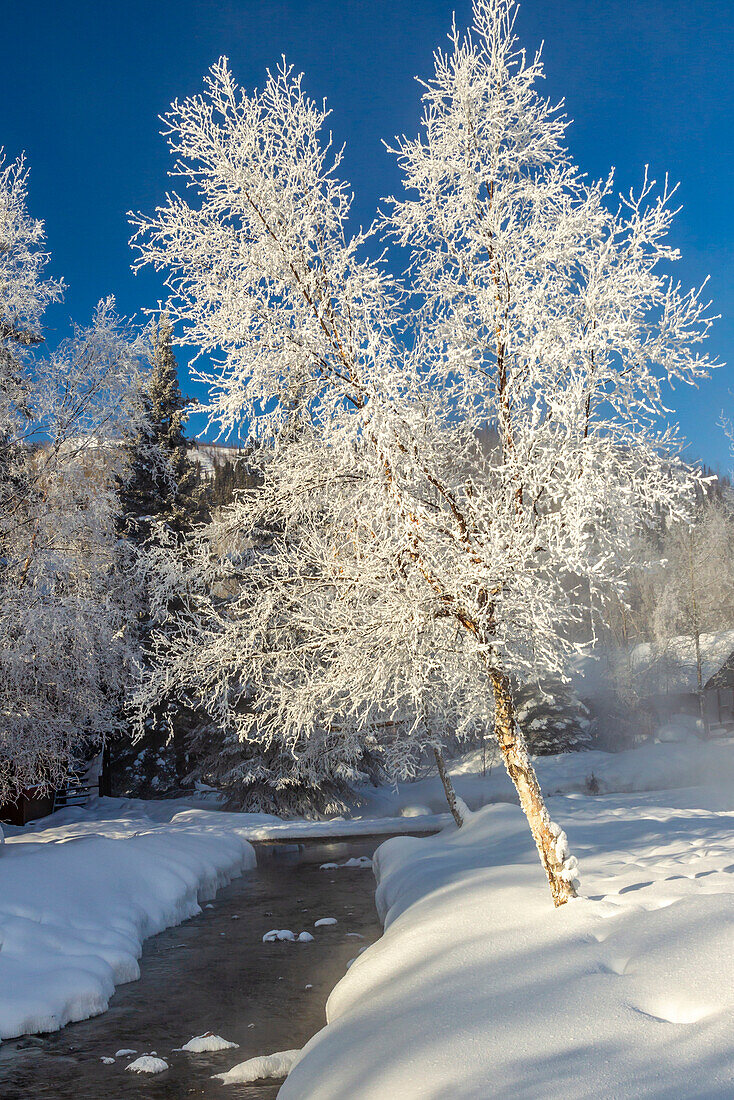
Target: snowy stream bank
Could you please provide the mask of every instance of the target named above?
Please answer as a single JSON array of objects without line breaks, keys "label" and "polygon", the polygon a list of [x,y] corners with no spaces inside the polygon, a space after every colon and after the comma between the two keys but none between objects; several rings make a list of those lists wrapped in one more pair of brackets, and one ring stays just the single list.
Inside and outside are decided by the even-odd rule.
[{"label": "snowy stream bank", "polygon": [[[586,753],[537,761],[553,817],[562,823],[581,865],[581,899],[554,911],[521,813],[508,802],[503,774],[479,774],[476,754],[452,768],[459,792],[471,806],[498,800],[470,815],[464,828],[421,839],[398,836],[379,847],[377,901],[386,926],[382,939],[373,908],[372,877],[356,855],[376,847],[355,837],[339,850],[314,839],[325,828],[336,835],[345,823],[293,823],[177,805],[104,800],[90,811],[69,811],[33,828],[11,831],[0,857],[0,1019],[6,1035],[61,1027],[64,1021],[103,1012],[117,982],[124,982],[105,1015],[45,1036],[0,1045],[0,1097],[21,1100],[31,1095],[59,1100],[177,1097],[194,1078],[204,1096],[273,1097],[278,1085],[221,1084],[213,1078],[250,1059],[305,1047],[280,1093],[284,1100],[434,1100],[496,1097],[529,1100],[654,1097],[658,1100],[729,1100],[734,1093],[733,980],[731,953],[734,929],[734,743],[689,741],[614,754]],[[346,827],[362,834],[440,825],[437,780],[372,792],[366,815]],[[306,851],[271,848],[272,867],[255,869],[251,840],[285,840],[290,829]],[[126,1071],[125,1047],[152,1059],[165,1054],[167,1070],[150,1079]],[[180,1050],[211,1029],[239,1049]],[[244,870],[202,910],[198,904]],[[147,935],[141,981],[137,959]],[[181,920],[187,923],[156,937],[154,933]],[[600,796],[587,794],[591,772]],[[322,1029],[324,1000],[335,983]]]},{"label": "snowy stream bank", "polygon": [[57,1030],[65,1024],[104,1012],[116,985],[138,979],[142,943],[149,937],[200,912],[200,906],[245,869],[255,866],[255,851],[246,839],[236,816],[193,809],[177,813],[167,822],[155,822],[140,809],[127,816],[95,820],[95,814],[72,809],[55,815],[50,826],[39,821],[38,828],[10,829],[0,852],[0,1038]]},{"label": "snowy stream bank", "polygon": [[[325,999],[360,949],[379,937],[381,928],[374,905],[374,878],[368,864],[321,871],[321,863],[344,864],[350,856],[369,855],[375,846],[351,840],[348,846],[315,845],[302,852],[281,849],[260,855],[259,867],[246,870],[191,919],[147,940],[143,948],[140,980],[119,986],[105,1013],[43,1036],[7,1041],[0,1046],[0,1097],[4,1100],[176,1100],[193,1095],[213,1100],[273,1100],[280,1088],[277,1079],[250,1085],[224,1085],[213,1078],[254,1057],[301,1046],[323,1026]],[[314,940],[304,942],[262,941],[275,925],[298,932],[309,928]],[[163,1060],[168,1068],[154,1076],[127,1071],[127,1067],[145,1054]],[[208,1031],[237,1046],[219,1048],[202,1037]],[[337,924],[315,924],[325,918],[336,918]]]}]

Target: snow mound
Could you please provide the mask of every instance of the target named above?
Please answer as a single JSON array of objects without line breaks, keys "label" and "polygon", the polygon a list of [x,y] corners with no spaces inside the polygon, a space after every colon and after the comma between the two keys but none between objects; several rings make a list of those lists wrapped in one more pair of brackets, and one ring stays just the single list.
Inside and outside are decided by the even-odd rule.
[{"label": "snow mound", "polygon": [[125,1070],[141,1074],[157,1074],[166,1071],[169,1067],[167,1062],[160,1058],[148,1055],[144,1055],[131,1062]]},{"label": "snow mound", "polygon": [[125,1048],[118,1050],[115,1054],[115,1058],[127,1056],[131,1056],[137,1054],[137,1050],[129,1048]]},{"label": "snow mound", "polygon": [[115,1063],[115,1058],[103,1056],[99,1060],[104,1064],[109,1065]]},{"label": "snow mound", "polygon": [[313,942],[314,940],[313,935],[306,931],[302,931],[298,937],[298,942]]},{"label": "snow mound", "polygon": [[407,818],[429,816],[433,813],[430,808],[424,805],[409,805],[401,808],[401,816]]},{"label": "snow mound", "polygon": [[270,1055],[254,1057],[235,1066],[225,1073],[216,1075],[213,1079],[229,1084],[245,1084],[264,1079],[286,1077],[296,1064],[302,1053],[300,1049],[277,1052]]},{"label": "snow mound", "polygon": [[235,1043],[228,1041],[210,1031],[202,1035],[194,1037],[181,1047],[180,1050],[195,1053],[210,1052],[228,1049],[237,1049],[239,1045]]},{"label": "snow mound", "polygon": [[285,929],[273,929],[262,936],[262,942],[267,943],[279,941],[284,941],[293,942],[297,939],[295,935],[291,930]]},{"label": "snow mound", "polygon": [[314,927],[318,928],[321,927],[332,926],[338,923],[337,919],[332,917],[328,917],[322,918],[314,922]]}]

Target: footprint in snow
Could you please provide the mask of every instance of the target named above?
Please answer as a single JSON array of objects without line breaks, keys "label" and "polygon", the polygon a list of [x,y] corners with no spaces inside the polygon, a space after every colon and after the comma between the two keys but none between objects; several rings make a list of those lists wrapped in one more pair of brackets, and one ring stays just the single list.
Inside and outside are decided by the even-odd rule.
[{"label": "footprint in snow", "polygon": [[643,999],[638,1004],[631,1003],[631,1007],[642,1014],[665,1023],[680,1025],[688,1025],[695,1024],[718,1011],[717,1006],[689,1001],[682,998],[666,999]]}]

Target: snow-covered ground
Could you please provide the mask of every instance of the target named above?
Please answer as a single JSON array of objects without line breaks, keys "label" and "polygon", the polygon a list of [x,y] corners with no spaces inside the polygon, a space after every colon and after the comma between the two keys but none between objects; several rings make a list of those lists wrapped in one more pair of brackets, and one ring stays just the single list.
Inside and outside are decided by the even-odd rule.
[{"label": "snow-covered ground", "polygon": [[[661,744],[649,742],[637,748],[616,753],[595,750],[539,757],[533,763],[545,795],[577,793],[630,793],[689,787],[706,783],[710,775],[726,775],[734,779],[734,763],[731,743],[727,740],[703,742],[691,734],[683,742]],[[360,812],[366,817],[408,816],[403,823],[403,831],[410,832],[410,825],[429,826],[428,814],[444,814],[435,824],[450,821],[445,812],[446,801],[441,782],[436,774],[424,779],[393,787],[363,788],[360,792],[363,802]],[[514,788],[496,751],[488,745],[485,771],[482,750],[474,750],[451,764],[450,772],[458,794],[473,810],[495,802],[517,802]]]},{"label": "snow-covered ground", "polygon": [[71,808],[24,829],[6,828],[6,842],[0,849],[0,1039],[32,1032],[55,1030],[70,1022],[103,1012],[116,985],[138,978],[141,944],[148,937],[199,912],[199,904],[256,861],[254,851],[245,838],[241,816],[173,806],[106,799],[88,811]]},{"label": "snow-covered ground", "polygon": [[[377,896],[386,934],[357,959],[328,999],[328,1025],[308,1043],[281,1091],[281,1100],[367,1100],[501,1097],[528,1100],[654,1097],[660,1100],[729,1100],[734,1094],[734,962],[734,744],[655,745],[594,761],[601,788],[627,792],[602,796],[574,793],[550,799],[552,816],[563,825],[581,865],[581,897],[555,911],[522,815],[513,805],[491,805],[471,815],[462,831],[451,827],[437,837],[389,839],[376,853]],[[592,753],[541,762],[546,785],[553,771],[565,785]],[[685,776],[704,785],[683,787]]]},{"label": "snow-covered ground", "polygon": [[[399,836],[377,850],[378,902],[387,929],[383,938],[358,956],[329,998],[328,1025],[300,1053],[286,1051],[292,1068],[282,1098],[352,1100],[498,1096],[544,1100],[592,1097],[721,1098],[734,1096],[731,945],[734,940],[734,742],[649,743],[621,754],[590,752],[543,758],[535,762],[555,819],[562,824],[581,863],[582,898],[554,911],[525,823],[503,770],[496,763],[483,774],[482,752],[470,753],[451,769],[459,792],[473,810],[464,828],[423,839]],[[256,860],[249,840],[369,834],[444,826],[447,821],[440,782],[435,777],[398,787],[365,790],[356,818],[287,822],[266,815],[232,814],[184,801],[95,800],[88,809],[68,809],[24,829],[10,829],[0,856],[0,1037],[51,1029],[104,1010],[116,983],[135,979],[143,939],[198,912],[199,903]],[[271,1067],[265,1057],[237,1070],[249,1080]],[[349,861],[323,868],[345,875]]]}]

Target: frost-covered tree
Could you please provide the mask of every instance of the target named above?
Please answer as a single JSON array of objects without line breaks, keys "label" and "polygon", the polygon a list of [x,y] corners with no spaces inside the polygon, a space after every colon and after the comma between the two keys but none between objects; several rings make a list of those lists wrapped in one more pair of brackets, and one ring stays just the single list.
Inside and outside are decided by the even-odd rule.
[{"label": "frost-covered tree", "polygon": [[684,636],[692,639],[695,656],[696,684],[702,724],[707,729],[707,722],[703,690],[704,684],[701,635],[706,632],[730,626],[734,619],[734,518],[728,504],[711,499],[704,501],[691,518],[691,522],[674,525],[666,534],[663,543],[664,564],[657,576],[655,612],[652,621],[653,640],[656,644],[656,662],[665,664],[666,650],[672,639]]},{"label": "frost-covered tree", "polygon": [[0,513],[3,529],[13,512],[27,496],[30,486],[25,462],[26,450],[22,445],[29,412],[30,383],[27,374],[30,350],[42,342],[41,319],[48,304],[62,297],[64,287],[62,281],[43,278],[49,256],[44,250],[45,241],[43,223],[30,217],[27,208],[27,188],[28,172],[23,157],[9,164],[0,148]]},{"label": "frost-covered tree", "polygon": [[[654,732],[654,697],[685,689],[687,668],[693,668],[693,678],[688,677],[689,685],[698,691],[705,726],[702,694],[704,685],[702,634],[730,629],[734,623],[734,513],[728,483],[706,471],[695,508],[684,522],[668,523],[663,515],[636,539],[636,563],[631,570],[624,600],[611,600],[604,610],[602,635],[608,672],[608,684],[621,711],[628,710],[627,725],[632,719],[633,733],[641,733],[640,712],[647,706],[651,720],[647,733]],[[618,729],[621,723],[615,714],[614,724]],[[644,642],[648,650],[636,650]]]},{"label": "frost-covered tree", "polygon": [[127,628],[135,609],[129,580],[118,569],[116,524],[118,508],[116,481],[123,455],[117,441],[130,415],[142,370],[141,349],[116,316],[112,299],[100,303],[91,327],[77,331],[46,358],[35,360],[27,373],[21,435],[15,441],[15,464],[22,471],[23,492],[6,501],[1,515],[4,550],[0,575],[0,706],[4,717],[0,737],[0,800],[11,797],[28,784],[57,785],[82,750],[118,729],[121,705],[132,680],[136,653]]},{"label": "frost-covered tree", "polygon": [[[169,315],[184,326],[184,340],[221,358],[211,377],[211,415],[227,427],[246,417],[275,442],[257,499],[244,497],[232,525],[245,544],[256,525],[275,531],[269,554],[249,554],[247,593],[237,613],[212,628],[204,644],[257,690],[258,713],[236,719],[241,736],[257,741],[276,735],[303,758],[338,732],[343,753],[376,738],[402,768],[435,736],[435,717],[460,713],[462,725],[486,718],[488,693],[494,698],[494,733],[537,845],[556,905],[574,895],[575,866],[560,828],[551,822],[515,714],[513,683],[563,674],[580,614],[579,590],[596,599],[623,587],[630,531],[657,509],[682,517],[690,501],[690,478],[675,456],[675,433],[655,428],[667,379],[696,382],[711,364],[695,350],[710,326],[699,291],[682,293],[664,269],[678,254],[664,241],[673,215],[667,184],[659,196],[646,175],[639,192],[615,200],[611,178],[595,183],[581,176],[563,145],[566,121],[536,90],[542,63],[518,49],[510,0],[476,0],[472,33],[452,32],[449,52],[437,54],[434,78],[425,85],[422,136],[395,145],[407,192],[382,219],[384,230],[413,251],[405,286],[419,307],[411,316],[381,263],[362,258],[367,233],[348,233],[349,191],[336,177],[341,159],[322,135],[328,112],[305,96],[300,78],[284,65],[252,96],[237,88],[224,60],[208,76],[205,93],[172,105],[167,133],[188,198],[173,194],[153,218],[137,218],[140,260],[169,271]],[[200,682],[201,636],[192,625],[181,639],[170,669]],[[294,397],[303,411],[304,431],[280,442],[276,433]]]},{"label": "frost-covered tree", "polygon": [[[252,568],[252,561],[265,561],[273,555],[273,541],[283,533],[273,516],[274,526],[268,528],[262,520],[259,468],[268,463],[268,454],[250,455],[251,482],[248,499],[218,510],[209,525],[198,529],[182,546],[170,540],[148,550],[150,573],[155,576],[151,657],[146,695],[138,726],[147,730],[157,701],[165,695],[186,719],[191,779],[218,786],[235,808],[284,814],[343,812],[354,784],[368,778],[379,765],[363,742],[353,751],[338,728],[313,737],[306,731],[281,731],[268,714],[267,697],[259,697],[280,652],[269,644],[275,623],[263,621],[259,661],[251,666],[242,644],[243,621],[254,615],[254,604],[265,596],[262,571]],[[196,666],[190,664],[192,639],[198,638]],[[298,632],[297,624],[290,623],[290,633]]]}]

